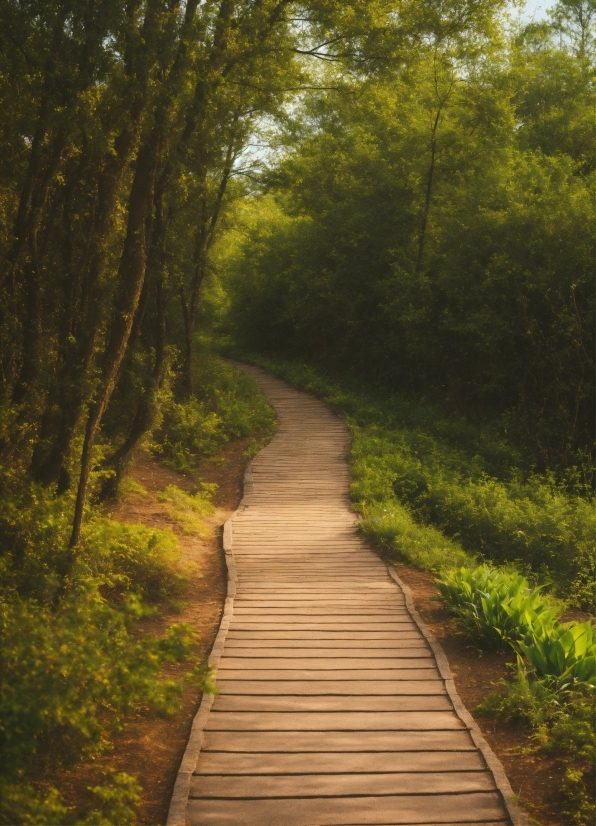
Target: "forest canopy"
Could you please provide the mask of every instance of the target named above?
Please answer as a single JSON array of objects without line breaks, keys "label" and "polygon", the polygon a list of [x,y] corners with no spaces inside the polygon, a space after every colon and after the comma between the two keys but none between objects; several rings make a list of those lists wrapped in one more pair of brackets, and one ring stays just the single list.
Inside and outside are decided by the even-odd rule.
[{"label": "forest canopy", "polygon": [[307,359],[332,372],[348,370],[385,389],[407,388],[475,421],[496,421],[503,434],[531,454],[535,467],[542,470],[583,466],[587,482],[593,443],[594,309],[594,39],[594,3],[558,3],[547,22],[507,28],[493,8],[471,26],[434,33],[367,72],[328,61],[320,71],[327,90],[304,98],[279,138],[278,161],[266,172],[259,192],[237,206],[238,227],[219,245],[220,269],[228,274],[234,335],[249,349]]}]

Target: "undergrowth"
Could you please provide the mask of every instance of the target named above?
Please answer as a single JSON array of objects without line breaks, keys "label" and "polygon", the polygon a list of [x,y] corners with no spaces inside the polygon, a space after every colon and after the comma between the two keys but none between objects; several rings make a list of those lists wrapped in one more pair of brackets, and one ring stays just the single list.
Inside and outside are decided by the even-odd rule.
[{"label": "undergrowth", "polygon": [[501,690],[489,696],[476,710],[479,714],[514,722],[526,726],[532,734],[534,752],[548,754],[556,759],[562,776],[561,791],[564,799],[563,814],[569,822],[578,826],[592,826],[596,817],[596,808],[594,798],[594,767],[596,760],[596,723],[593,690],[579,684],[564,690],[556,690],[543,681],[536,679],[523,663],[517,662],[512,679],[501,681]]},{"label": "undergrowth", "polygon": [[[0,634],[2,642],[2,679],[0,683],[0,824],[87,824],[91,826],[122,826],[134,822],[141,792],[136,778],[121,772],[103,771],[103,781],[88,790],[93,801],[85,810],[75,811],[46,777],[58,777],[61,768],[75,769],[82,759],[92,759],[99,768],[103,754],[110,750],[110,736],[132,715],[177,713],[183,683],[163,678],[164,664],[188,660],[195,649],[192,627],[181,623],[171,625],[161,638],[143,633],[139,620],[176,604],[189,578],[189,568],[183,564],[174,532],[120,523],[105,516],[96,501],[104,477],[102,458],[111,448],[107,435],[96,447],[82,539],[74,551],[68,548],[74,501],[73,490],[60,494],[28,480],[26,463],[0,466]],[[249,452],[272,436],[276,418],[253,381],[218,357],[202,354],[195,378],[196,396],[177,402],[166,386],[161,401],[161,423],[149,443],[172,466],[196,474],[200,460],[213,455],[232,439],[245,438]],[[184,533],[209,534],[204,517],[213,512],[211,499],[216,487],[198,482],[198,492],[193,495],[171,485],[158,497]],[[213,673],[203,664],[189,665],[188,677],[200,690],[214,693]],[[140,485],[125,477],[120,491],[147,494]]]},{"label": "undergrowth", "polygon": [[351,465],[352,479],[351,495],[355,507],[362,515],[361,529],[379,544],[390,558],[399,558],[434,572],[482,561],[512,566],[544,585],[570,605],[591,611],[595,600],[596,562],[596,514],[592,493],[578,483],[571,490],[569,480],[532,472],[520,454],[489,428],[483,429],[460,418],[446,417],[437,407],[406,395],[375,397],[354,386],[350,379],[330,381],[308,365],[250,356],[250,360],[289,380],[293,384],[320,396],[343,415],[352,433]]},{"label": "undergrowth", "polygon": [[212,457],[231,440],[247,438],[246,454],[249,459],[268,442],[275,431],[276,423],[274,412],[251,378],[218,356],[201,349],[198,355],[194,379],[195,394],[177,402],[172,395],[164,400],[161,412],[161,420],[149,443],[153,452],[176,470],[195,473],[201,460]]},{"label": "undergrowth", "polygon": [[[177,594],[187,578],[180,565],[176,540],[171,533],[117,523],[98,514],[89,519],[84,540],[66,582],[47,561],[33,578],[29,575],[48,547],[55,547],[57,559],[66,545],[68,521],[47,519],[55,513],[54,504],[38,494],[36,505],[22,513],[23,532],[12,536],[14,551],[2,554],[0,602],[0,633],[2,640],[2,680],[0,684],[0,762],[2,766],[0,823],[56,823],[87,822],[65,807],[56,789],[40,790],[32,780],[52,767],[76,765],[82,757],[99,755],[108,747],[110,730],[119,728],[126,717],[144,710],[170,714],[177,710],[181,684],[160,678],[164,663],[184,660],[191,654],[194,637],[191,627],[183,624],[172,625],[161,639],[136,633],[137,621],[151,611],[151,604]],[[107,797],[102,808],[109,810]],[[116,806],[118,795],[110,796]]]},{"label": "undergrowth", "polygon": [[214,513],[215,509],[211,501],[218,485],[201,482],[199,492],[193,494],[186,492],[174,485],[169,485],[157,495],[157,500],[161,502],[166,506],[169,516],[177,523],[184,534],[191,535],[196,534],[203,538],[207,538],[211,535],[211,531],[203,517]]}]

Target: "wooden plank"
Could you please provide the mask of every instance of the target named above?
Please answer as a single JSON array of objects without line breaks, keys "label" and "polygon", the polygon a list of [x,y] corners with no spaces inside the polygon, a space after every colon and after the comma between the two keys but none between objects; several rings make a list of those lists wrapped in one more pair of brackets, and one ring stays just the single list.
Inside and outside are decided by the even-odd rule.
[{"label": "wooden plank", "polygon": [[443,694],[437,695],[408,695],[390,696],[384,695],[376,696],[362,695],[358,696],[342,695],[337,696],[263,695],[219,695],[216,699],[217,712],[224,711],[418,711],[422,710],[451,711],[452,707],[449,698]]},{"label": "wooden plank", "polygon": [[236,639],[249,640],[315,640],[320,643],[327,641],[345,641],[364,642],[367,646],[370,641],[396,641],[398,645],[401,640],[408,639],[425,640],[417,628],[386,632],[352,632],[348,635],[341,631],[327,631],[323,632],[292,630],[263,630],[259,631],[245,630],[230,630],[227,637],[227,641]]},{"label": "wooden plank", "polygon": [[373,795],[377,796],[413,794],[419,795],[452,794],[467,792],[489,792],[495,789],[492,777],[488,771],[419,773],[415,772],[350,774],[342,770],[341,774],[320,774],[306,773],[302,775],[240,776],[194,776],[191,784],[190,798],[234,798],[249,799],[253,798],[322,797],[334,797],[364,795]]},{"label": "wooden plank", "polygon": [[369,631],[377,632],[416,629],[412,621],[396,622],[357,622],[343,621],[339,618],[325,622],[309,621],[301,622],[297,620],[293,622],[272,622],[264,619],[263,622],[250,621],[241,619],[233,619],[230,625],[231,630],[294,630],[358,632]]},{"label": "wooden plank", "polygon": [[235,605],[235,613],[236,617],[251,615],[265,616],[270,614],[295,616],[330,615],[342,616],[355,615],[359,617],[364,614],[384,615],[391,614],[398,618],[409,617],[405,607],[388,603],[374,603],[352,600],[334,603],[318,602],[310,598],[299,601],[295,600],[275,601],[271,599],[261,601],[257,603],[245,602],[241,605]]},{"label": "wooden plank", "polygon": [[422,656],[406,657],[387,657],[373,656],[361,658],[349,657],[287,657],[271,656],[262,651],[258,656],[248,657],[226,656],[222,657],[219,667],[221,671],[229,669],[252,669],[256,671],[276,669],[299,670],[312,669],[330,671],[350,669],[402,669],[434,667],[434,660],[428,650]]},{"label": "wooden plank", "polygon": [[212,731],[335,731],[431,731],[458,730],[464,728],[463,724],[453,711],[426,711],[396,712],[386,711],[364,712],[284,712],[218,711],[216,702],[211,712],[206,729]]},{"label": "wooden plank", "polygon": [[297,680],[293,679],[264,681],[247,678],[229,679],[219,674],[217,680],[217,688],[220,694],[249,695],[255,694],[300,695],[306,696],[317,695],[359,695],[363,694],[371,696],[382,695],[433,695],[445,692],[444,681],[437,676],[433,679],[394,679],[372,682],[367,679],[357,679]]},{"label": "wooden plank", "polygon": [[221,752],[273,752],[278,753],[315,752],[336,753],[355,752],[359,753],[370,752],[462,752],[467,751],[477,753],[468,731],[452,731],[418,732],[413,736],[411,732],[387,731],[338,731],[260,732],[256,738],[253,732],[223,732],[210,730],[203,733],[203,750]]},{"label": "wooden plank", "polygon": [[476,751],[445,752],[438,751],[414,752],[314,752],[283,754],[277,753],[220,752],[202,751],[197,766],[195,775],[284,775],[313,773],[318,774],[336,774],[340,771],[350,774],[396,772],[482,771],[486,766]]},{"label": "wooden plank", "polygon": [[341,649],[337,646],[330,648],[310,648],[302,646],[299,648],[271,647],[277,641],[268,641],[269,645],[261,645],[257,647],[245,644],[241,647],[232,645],[226,645],[227,660],[248,660],[256,658],[287,658],[297,661],[302,658],[326,660],[329,664],[335,659],[339,658],[352,661],[350,665],[366,667],[373,667],[373,663],[379,659],[385,660],[399,658],[427,658],[432,655],[428,647],[402,645],[391,648],[382,648],[376,647],[369,649],[345,647]]},{"label": "wooden plank", "polygon": [[189,800],[189,816],[195,822],[207,826],[214,824],[241,826],[333,826],[345,824],[439,824],[477,824],[491,820],[498,821],[503,811],[499,794],[483,792],[447,795],[409,795],[323,798],[287,798],[277,799],[274,806],[267,800]]},{"label": "wooden plank", "polygon": [[362,656],[373,651],[400,652],[400,656],[407,656],[410,650],[427,651],[426,641],[420,637],[401,637],[398,641],[383,639],[379,640],[375,639],[366,641],[366,648],[361,641],[346,639],[333,640],[291,639],[246,639],[242,636],[226,639],[226,650],[234,653],[235,656],[240,656],[243,651],[256,652],[262,649],[276,651],[285,652],[285,656],[293,656],[295,651],[297,656],[302,656],[301,651],[308,651],[313,656],[328,656],[330,652],[345,652],[346,656],[353,653],[357,656]]},{"label": "wooden plank", "polygon": [[218,679],[225,680],[277,681],[291,680],[296,681],[343,681],[358,680],[366,676],[366,681],[375,682],[395,682],[401,680],[426,680],[433,681],[439,678],[438,670],[432,665],[427,668],[372,669],[365,672],[361,669],[318,670],[313,668],[299,670],[275,669],[260,670],[232,668],[218,669],[217,673]]}]

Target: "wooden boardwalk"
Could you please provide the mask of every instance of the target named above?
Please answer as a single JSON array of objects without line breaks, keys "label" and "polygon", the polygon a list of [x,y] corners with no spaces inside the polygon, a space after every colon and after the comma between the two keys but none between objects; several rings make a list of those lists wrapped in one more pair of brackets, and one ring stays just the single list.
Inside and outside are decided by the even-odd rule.
[{"label": "wooden boardwalk", "polygon": [[256,379],[278,413],[280,428],[272,442],[252,461],[242,504],[227,529],[226,546],[232,548],[230,594],[212,659],[218,663],[218,697],[206,699],[197,718],[170,808],[169,826],[293,826],[377,824],[521,824],[525,820],[506,798],[512,793],[497,760],[485,744],[454,691],[443,655],[419,622],[408,595],[360,535],[348,500],[347,429],[325,404],[254,368],[245,368]]}]

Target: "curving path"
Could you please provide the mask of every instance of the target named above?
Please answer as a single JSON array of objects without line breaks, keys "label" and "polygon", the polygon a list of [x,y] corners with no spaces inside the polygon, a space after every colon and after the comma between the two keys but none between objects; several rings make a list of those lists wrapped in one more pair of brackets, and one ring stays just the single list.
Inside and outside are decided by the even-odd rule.
[{"label": "curving path", "polygon": [[359,535],[355,516],[348,501],[347,429],[325,404],[252,367],[244,368],[259,384],[277,411],[280,427],[274,439],[250,464],[243,501],[225,535],[230,571],[229,596],[211,661],[218,664],[218,697],[203,700],[180,772],[170,809],[169,826],[293,826],[377,824],[520,824],[526,821],[508,799],[512,792],[500,766],[457,697],[444,656],[417,616],[406,589]]}]

